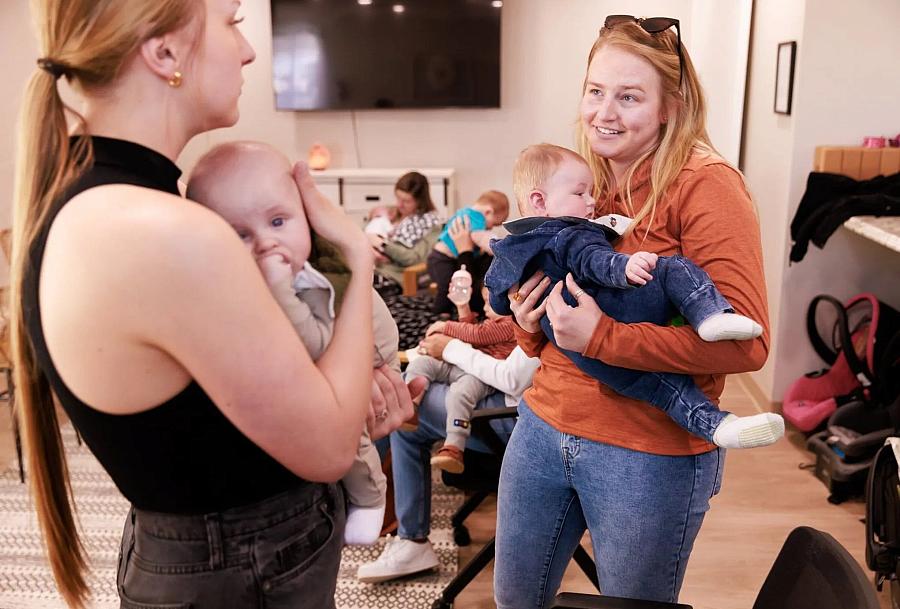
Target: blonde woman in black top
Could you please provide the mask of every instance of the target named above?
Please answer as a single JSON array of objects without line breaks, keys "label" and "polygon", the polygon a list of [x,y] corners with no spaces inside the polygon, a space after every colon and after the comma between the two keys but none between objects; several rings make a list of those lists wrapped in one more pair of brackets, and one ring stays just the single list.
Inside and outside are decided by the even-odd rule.
[{"label": "blonde woman in black top", "polygon": [[[176,158],[193,135],[236,122],[243,69],[255,56],[240,30],[239,2],[230,0],[41,0],[34,3],[41,36],[41,56],[24,98],[14,215],[13,342],[17,396],[23,422],[35,504],[59,590],[70,607],[85,606],[85,555],[74,525],[67,476],[52,393],[132,506],[123,537],[118,583],[123,607],[332,607],[345,505],[337,481],[351,464],[364,423],[376,438],[397,427],[412,412],[408,393],[398,376],[382,371],[372,372],[371,284],[373,260],[366,239],[347,217],[321,197],[303,165],[293,172],[312,228],[340,248],[353,273],[329,348],[314,364],[269,292],[253,260],[233,230],[217,214],[178,197]],[[83,99],[83,117],[66,109],[57,89],[59,77],[66,77]],[[75,125],[71,138],[66,113]]]}]

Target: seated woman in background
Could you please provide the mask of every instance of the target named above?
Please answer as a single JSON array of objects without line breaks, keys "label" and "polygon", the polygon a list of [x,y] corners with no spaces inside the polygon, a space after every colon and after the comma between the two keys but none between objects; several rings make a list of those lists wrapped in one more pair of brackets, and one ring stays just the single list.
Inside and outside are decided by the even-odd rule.
[{"label": "seated woman in background", "polygon": [[396,205],[399,218],[387,235],[367,233],[374,250],[376,265],[376,289],[385,283],[402,283],[403,268],[424,262],[437,240],[441,230],[442,223],[431,198],[427,178],[420,173],[414,171],[401,176],[395,185]]}]

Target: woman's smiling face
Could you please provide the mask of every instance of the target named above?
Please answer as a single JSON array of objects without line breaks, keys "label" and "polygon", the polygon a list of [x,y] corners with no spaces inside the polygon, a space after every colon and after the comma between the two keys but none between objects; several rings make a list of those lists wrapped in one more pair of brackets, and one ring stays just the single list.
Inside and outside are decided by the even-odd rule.
[{"label": "woman's smiling face", "polygon": [[660,138],[660,126],[664,121],[665,112],[662,93],[661,78],[649,61],[637,55],[617,47],[606,46],[596,52],[589,65],[580,111],[583,128],[593,153],[608,159],[614,168],[627,168],[638,158],[657,144]]}]

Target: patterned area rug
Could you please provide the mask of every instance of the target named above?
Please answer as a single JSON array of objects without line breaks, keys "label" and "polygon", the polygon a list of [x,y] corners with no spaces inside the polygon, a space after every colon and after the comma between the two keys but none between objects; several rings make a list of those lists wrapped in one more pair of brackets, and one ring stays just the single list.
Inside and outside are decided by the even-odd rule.
[{"label": "patterned area rug", "polygon": [[[462,502],[462,494],[444,487],[437,475],[433,487],[432,510],[433,518],[431,539],[440,560],[440,571],[428,575],[376,585],[359,583],[354,576],[360,564],[376,559],[381,552],[384,541],[373,547],[354,546],[344,548],[336,595],[337,605],[339,609],[403,609],[429,606],[457,571],[457,548],[453,542],[450,519]],[[88,449],[77,445],[71,426],[65,426],[63,434],[83,539],[91,560],[89,584],[93,593],[90,608],[111,609],[120,607],[115,587],[116,562],[122,528],[128,505]],[[0,474],[0,609],[66,609],[58,594],[44,557],[36,519],[26,485],[19,483],[17,470],[11,468]]]},{"label": "patterned area rug", "polygon": [[400,336],[399,345],[400,350],[406,350],[416,347],[423,338],[429,325],[438,320],[441,316],[431,313],[434,299],[429,295],[413,296],[392,295],[383,298],[393,318],[397,324]]}]

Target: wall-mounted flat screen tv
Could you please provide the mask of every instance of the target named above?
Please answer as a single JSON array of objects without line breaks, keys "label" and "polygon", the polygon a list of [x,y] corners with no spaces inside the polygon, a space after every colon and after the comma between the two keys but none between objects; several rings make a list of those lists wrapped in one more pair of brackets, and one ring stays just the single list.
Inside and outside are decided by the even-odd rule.
[{"label": "wall-mounted flat screen tv", "polygon": [[500,25],[502,0],[271,0],[273,35],[273,80],[277,110],[338,110],[383,108],[500,107]]}]

